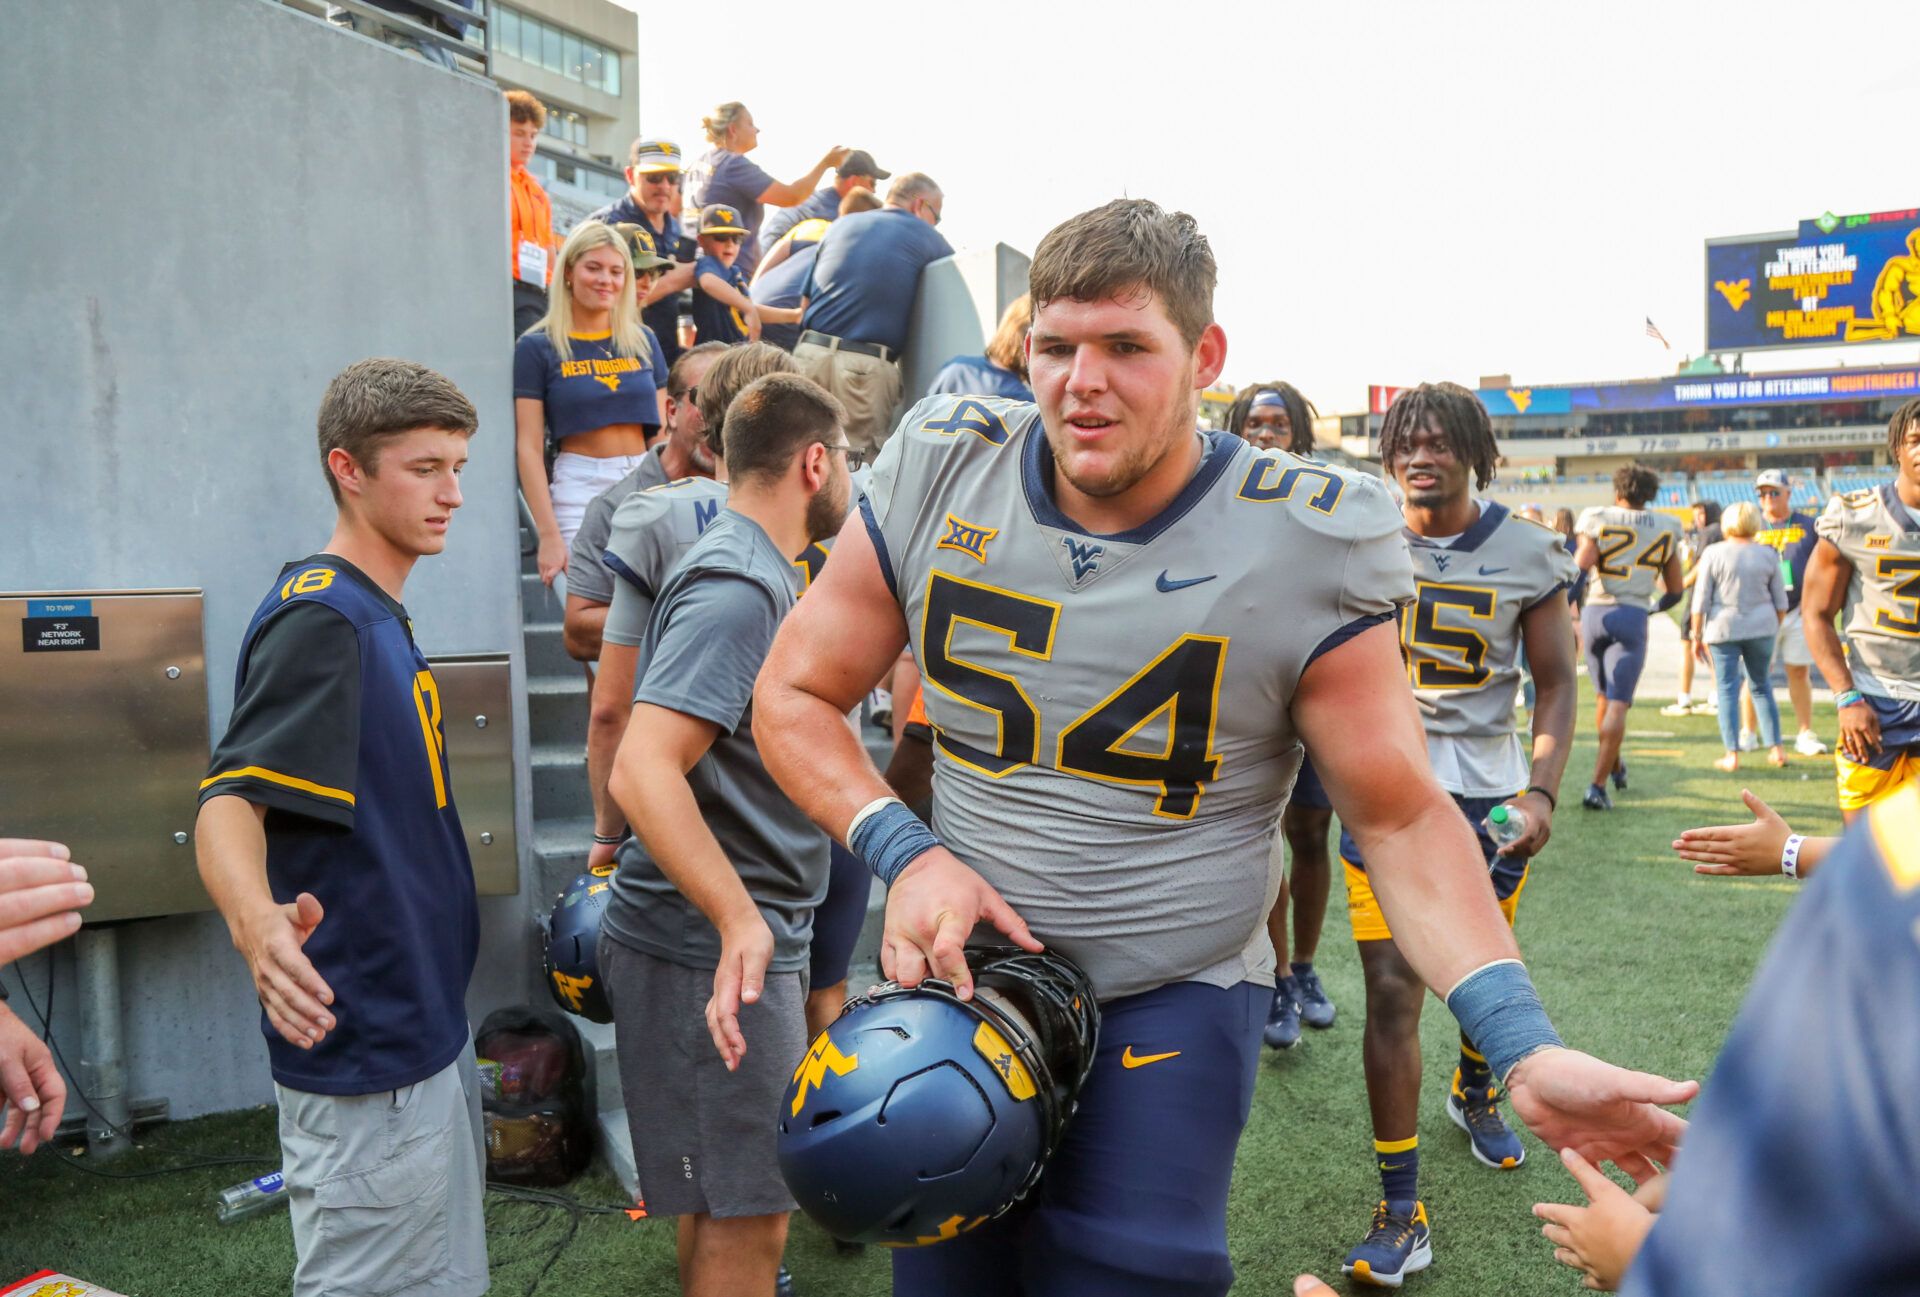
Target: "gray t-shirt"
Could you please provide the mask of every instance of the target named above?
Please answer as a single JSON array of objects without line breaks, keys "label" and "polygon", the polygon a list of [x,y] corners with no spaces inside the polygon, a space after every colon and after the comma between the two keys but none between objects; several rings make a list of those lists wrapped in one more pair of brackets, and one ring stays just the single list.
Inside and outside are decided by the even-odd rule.
[{"label": "gray t-shirt", "polygon": [[588,503],[571,547],[567,572],[567,592],[595,603],[610,604],[613,597],[615,579],[602,558],[611,530],[614,510],[633,492],[661,485],[668,481],[662,461],[663,442],[647,453],[636,468]]},{"label": "gray t-shirt", "polygon": [[[795,601],[796,569],[756,523],[728,509],[706,530],[661,590],[639,654],[644,664],[634,699],[713,722],[721,733],[687,775],[700,814],[773,931],[772,972],[791,972],[807,967],[813,912],[825,895],[829,868],[828,839],[782,791],[763,766],[752,734],[752,689],[779,625]],[[714,968],[720,952],[718,931],[663,875],[637,836],[622,847],[603,926],[604,932],[631,948],[685,967]]]},{"label": "gray t-shirt", "polygon": [[1773,637],[1788,603],[1777,553],[1770,545],[1724,540],[1709,546],[1703,553],[1696,571],[1694,614],[1702,619],[1704,641],[1711,643]]}]

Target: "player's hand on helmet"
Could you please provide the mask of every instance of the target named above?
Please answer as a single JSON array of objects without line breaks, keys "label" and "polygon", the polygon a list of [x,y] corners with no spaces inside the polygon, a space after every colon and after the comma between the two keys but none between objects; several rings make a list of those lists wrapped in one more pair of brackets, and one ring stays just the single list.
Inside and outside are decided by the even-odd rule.
[{"label": "player's hand on helmet", "polygon": [[1571,1149],[1562,1151],[1562,1161],[1584,1192],[1589,1206],[1536,1202],[1532,1212],[1543,1221],[1542,1234],[1555,1245],[1554,1259],[1585,1274],[1584,1288],[1613,1292],[1638,1252],[1654,1220],[1653,1212],[1635,1195],[1631,1195]]},{"label": "player's hand on helmet", "polygon": [[978,922],[986,920],[1021,948],[1037,953],[1044,948],[1030,933],[1026,924],[984,879],[942,847],[936,846],[918,857],[895,879],[889,891],[881,953],[883,974],[909,988],[930,977],[952,983],[961,999],[971,998],[973,981],[962,947]]},{"label": "player's hand on helmet", "polygon": [[1863,701],[1838,709],[1839,727],[1838,747],[1841,753],[1856,763],[1863,763],[1881,751],[1882,741],[1878,717],[1871,705]]},{"label": "player's hand on helmet", "polygon": [[21,1155],[31,1155],[40,1144],[52,1140],[65,1106],[66,1089],[46,1044],[18,1017],[0,1004],[0,1100],[5,1106],[4,1124],[0,1124],[0,1150],[18,1146]]},{"label": "player's hand on helmet", "polygon": [[747,1049],[738,1021],[742,1006],[759,1001],[775,943],[769,927],[756,908],[749,905],[737,918],[720,927],[721,950],[714,977],[714,989],[705,1011],[708,1029],[721,1058],[730,1071],[736,1069]]},{"label": "player's hand on helmet", "polygon": [[1612,1161],[1637,1180],[1652,1176],[1653,1162],[1667,1163],[1686,1129],[1686,1121],[1660,1106],[1688,1102],[1698,1093],[1698,1082],[1674,1080],[1621,1068],[1579,1051],[1557,1046],[1527,1055],[1508,1075],[1507,1086],[1513,1109],[1536,1136],[1556,1150],[1571,1148],[1593,1163]]},{"label": "player's hand on helmet", "polygon": [[567,568],[567,548],[559,533],[555,532],[539,537],[537,557],[537,569],[542,582],[551,588],[556,578]]},{"label": "player's hand on helmet", "polygon": [[591,845],[586,861],[586,866],[589,871],[613,864],[616,860],[620,844],[607,844],[596,842]]},{"label": "player's hand on helmet", "polygon": [[311,893],[301,892],[293,903],[267,906],[238,921],[234,930],[234,944],[245,958],[270,1024],[290,1043],[305,1050],[320,1042],[337,1023],[329,1008],[333,1001],[333,992],[302,951],[305,943],[325,917],[322,905]]},{"label": "player's hand on helmet", "polygon": [[1778,876],[1781,872],[1781,856],[1791,831],[1785,820],[1753,792],[1742,789],[1741,798],[1754,815],[1752,823],[1703,827],[1684,830],[1672,845],[1679,857],[1693,862],[1696,874]]},{"label": "player's hand on helmet", "polygon": [[1551,835],[1552,804],[1544,794],[1530,791],[1518,797],[1508,799],[1506,805],[1519,810],[1526,818],[1527,829],[1519,838],[1498,848],[1497,855],[1530,859],[1543,851]]},{"label": "player's hand on helmet", "polygon": [[53,842],[23,839],[0,839],[0,966],[69,936],[81,926],[78,910],[91,903],[94,894],[84,869],[71,861],[68,847]]}]

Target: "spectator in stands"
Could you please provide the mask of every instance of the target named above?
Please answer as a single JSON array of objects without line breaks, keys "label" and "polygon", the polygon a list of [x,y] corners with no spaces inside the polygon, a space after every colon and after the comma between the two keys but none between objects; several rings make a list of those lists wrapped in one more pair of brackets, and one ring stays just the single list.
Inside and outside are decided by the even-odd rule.
[{"label": "spectator in stands", "polygon": [[759,257],[764,258],[793,227],[806,221],[818,220],[830,223],[844,213],[842,201],[858,188],[877,194],[878,181],[891,178],[892,172],[879,168],[869,152],[855,149],[849,152],[837,168],[835,184],[820,188],[804,202],[792,207],[778,207],[766,217],[757,237]]},{"label": "spectator in stands", "polygon": [[527,170],[547,115],[543,105],[532,95],[522,90],[507,91],[510,123],[509,176],[511,237],[510,263],[513,285],[514,336],[516,340],[545,315],[555,241],[550,199],[537,179]]},{"label": "spectator in stands", "polygon": [[[832,226],[829,220],[809,219],[791,226],[763,257],[753,275],[749,293],[757,307],[796,313],[792,322],[763,322],[762,340],[791,353],[801,333],[797,317],[806,283],[812,270],[820,242]],[[854,187],[839,202],[838,215],[877,210],[884,205],[871,189]]]},{"label": "spectator in stands", "polygon": [[588,664],[600,658],[602,630],[613,597],[614,579],[604,557],[614,513],[630,494],[689,477],[713,478],[716,473],[716,458],[703,436],[704,426],[694,396],[713,362],[728,350],[725,343],[709,342],[685,351],[670,369],[664,404],[666,434],[657,440],[634,470],[589,502],[570,546],[562,641],[569,656]]},{"label": "spectator in stands", "polygon": [[915,171],[894,179],[883,210],[847,216],[836,221],[822,242],[805,295],[801,337],[793,353],[800,370],[838,398],[848,411],[847,437],[856,449],[872,454],[886,441],[903,386],[898,360],[905,347],[920,277],[926,266],[953,253],[938,229],[945,197],[932,179]]},{"label": "spectator in stands", "polygon": [[[1707,547],[1724,539],[1720,524],[1721,507],[1717,501],[1701,500],[1692,505],[1692,526],[1685,534],[1684,558],[1687,599],[1682,609],[1682,625],[1690,628],[1699,558]],[[1679,692],[1675,703],[1662,709],[1662,715],[1683,716],[1698,710],[1713,711],[1715,704],[1710,701],[1704,708],[1697,708],[1691,697],[1695,663],[1693,653],[1683,653],[1681,662]]]},{"label": "spectator in stands", "polygon": [[765,319],[770,316],[777,322],[797,323],[799,310],[769,307],[764,314],[749,295],[749,282],[739,262],[748,232],[736,207],[715,203],[702,208],[699,230],[701,255],[695,265],[694,322],[698,339],[732,344],[759,340]]},{"label": "spectator in stands", "polygon": [[626,173],[629,194],[591,213],[588,218],[614,225],[625,223],[639,224],[650,232],[656,253],[670,262],[648,290],[643,301],[642,318],[661,345],[665,362],[670,368],[683,349],[678,336],[681,298],[692,286],[697,252],[693,241],[684,234],[678,215],[682,178],[682,156],[679,147],[670,141],[635,139]]},{"label": "spectator in stands", "polygon": [[1738,707],[1742,665],[1759,707],[1759,732],[1771,765],[1784,767],[1786,759],[1780,743],[1779,714],[1769,679],[1774,640],[1788,604],[1779,558],[1772,548],[1753,541],[1763,519],[1754,504],[1742,501],[1726,512],[1723,523],[1724,539],[1706,548],[1698,565],[1689,635],[1697,661],[1705,663],[1711,652],[1716,678],[1719,724],[1726,754],[1713,764],[1729,774],[1739,768]]},{"label": "spectator in stands", "polygon": [[[1784,471],[1770,468],[1759,473],[1754,487],[1764,520],[1754,540],[1775,550],[1785,579],[1788,603],[1774,646],[1774,657],[1783,663],[1797,728],[1795,750],[1806,757],[1827,753],[1827,745],[1814,733],[1810,668],[1812,661],[1805,634],[1800,605],[1807,564],[1818,541],[1813,516],[1791,508],[1791,486]],[[1753,700],[1743,700],[1743,729],[1750,733],[1757,729]]]},{"label": "spectator in stands", "polygon": [[[676,264],[660,254],[650,231],[642,224],[622,222],[612,226],[626,243],[633,271],[634,299],[651,344],[657,348],[670,373],[674,362],[665,359],[668,349],[657,333],[644,323],[646,304],[663,275],[672,271]],[[654,429],[655,435],[665,432],[665,389],[660,389],[663,423]]]},{"label": "spectator in stands", "polygon": [[1238,394],[1227,414],[1227,430],[1261,448],[1280,448],[1299,455],[1311,455],[1313,451],[1312,423],[1318,412],[1291,384],[1277,381],[1252,385]]},{"label": "spectator in stands", "polygon": [[1022,294],[1009,303],[982,355],[954,357],[943,366],[927,390],[927,395],[948,394],[1002,397],[1030,403],[1034,397],[1026,378],[1025,340],[1033,318],[1030,294]]},{"label": "spectator in stands", "polygon": [[702,121],[702,129],[712,148],[693,165],[686,178],[686,201],[698,209],[720,203],[735,208],[744,216],[748,238],[740,253],[741,270],[750,276],[761,252],[756,237],[762,224],[766,205],[789,207],[808,201],[827,169],[838,167],[849,158],[850,150],[837,145],[827,151],[806,175],[790,183],[779,182],[745,156],[758,146],[760,134],[751,114],[742,102],[723,103]]},{"label": "spectator in stands", "polygon": [[[589,220],[576,227],[563,245],[546,316],[517,342],[514,361],[516,444],[520,483],[539,536],[539,575],[549,586],[566,565],[568,549],[589,501],[639,465],[653,431],[663,423],[661,395],[669,380],[659,344],[641,321],[631,282],[633,274],[627,242],[610,226]],[[556,450],[550,489],[544,459],[548,443]]]},{"label": "spectator in stands", "polygon": [[[72,861],[69,849],[63,844],[28,839],[0,839],[0,966],[68,937],[80,927],[79,910],[92,903],[93,893],[84,868]],[[17,1146],[24,1156],[52,1139],[64,1110],[66,1088],[46,1043],[7,1007],[5,985],[0,982],[0,1104],[5,1110],[4,1124],[0,1126],[0,1151]]]}]

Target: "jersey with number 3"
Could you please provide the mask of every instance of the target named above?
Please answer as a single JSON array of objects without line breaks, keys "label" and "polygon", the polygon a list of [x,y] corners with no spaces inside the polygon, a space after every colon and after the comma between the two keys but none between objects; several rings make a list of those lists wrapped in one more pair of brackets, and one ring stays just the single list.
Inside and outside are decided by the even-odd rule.
[{"label": "jersey with number 3", "polygon": [[1268,854],[1274,821],[1299,766],[1299,748],[1289,705],[1313,657],[1392,615],[1412,590],[1399,513],[1381,483],[1214,433],[1206,436],[1198,472],[1160,516],[1122,535],[1089,535],[1054,504],[1054,459],[1034,405],[945,395],[921,401],[881,452],[862,510],[883,571],[904,613],[935,738],[934,824],[948,845],[997,888],[1040,938],[1082,964],[1103,1000],[1189,979],[1220,986],[1273,979],[1264,919],[1279,884]]},{"label": "jersey with number 3", "polygon": [[1849,646],[1848,663],[1855,686],[1865,693],[1906,700],[1920,700],[1920,522],[1904,505],[1891,482],[1874,489],[1833,496],[1816,525],[1819,536],[1835,545],[1853,568],[1844,603],[1843,626]]},{"label": "jersey with number 3", "polygon": [[1668,514],[1613,505],[1589,507],[1579,516],[1575,534],[1592,538],[1599,549],[1587,602],[1597,604],[1614,604],[1651,611],[1657,604],[1657,583],[1668,559],[1679,553],[1684,531],[1677,519]]}]

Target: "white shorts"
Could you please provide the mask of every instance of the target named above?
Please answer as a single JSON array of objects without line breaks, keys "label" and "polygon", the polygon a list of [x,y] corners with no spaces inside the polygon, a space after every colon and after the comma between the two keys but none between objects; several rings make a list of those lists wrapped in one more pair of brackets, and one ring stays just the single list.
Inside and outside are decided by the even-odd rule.
[{"label": "white shorts", "polygon": [[570,550],[574,536],[582,521],[586,507],[594,498],[612,487],[639,466],[645,454],[597,457],[562,451],[555,459],[550,490],[554,514],[564,545]]},{"label": "white shorts", "polygon": [[1813,665],[1805,635],[1801,609],[1797,606],[1785,614],[1777,629],[1774,644],[1774,659],[1792,667],[1807,667]]}]

